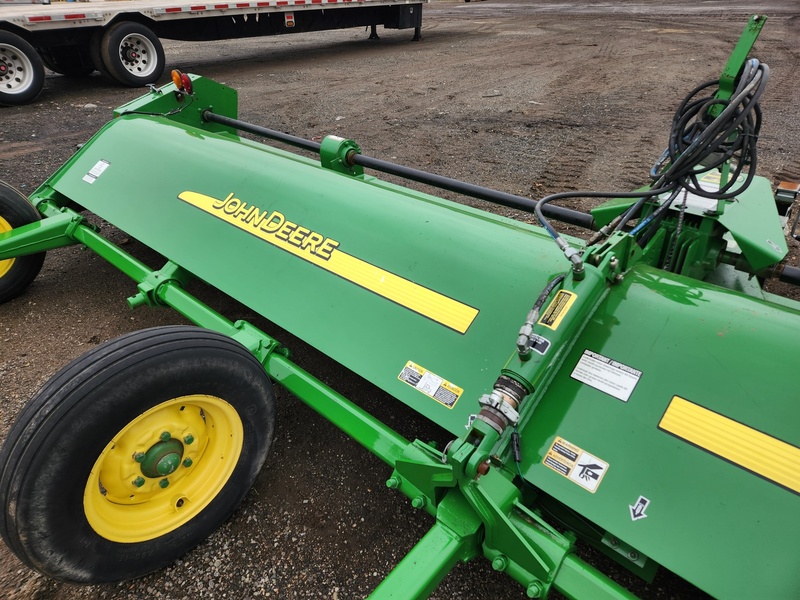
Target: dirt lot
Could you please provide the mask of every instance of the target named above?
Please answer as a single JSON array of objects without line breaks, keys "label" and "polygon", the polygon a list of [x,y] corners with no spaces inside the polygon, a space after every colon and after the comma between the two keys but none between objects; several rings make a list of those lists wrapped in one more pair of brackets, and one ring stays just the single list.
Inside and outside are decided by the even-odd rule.
[{"label": "dirt lot", "polygon": [[[201,44],[165,42],[168,66],[217,78],[240,91],[240,118],[309,138],[334,133],[357,140],[366,154],[534,198],[552,192],[577,189],[626,190],[644,183],[650,166],[664,146],[671,115],[686,91],[718,75],[749,14],[727,2],[668,1],[629,3],[488,2],[434,2],[424,8],[423,41],[412,43],[410,31],[384,31],[380,41],[368,41],[364,30]],[[363,598],[430,527],[431,519],[412,510],[405,499],[385,488],[386,467],[285,392],[279,392],[278,430],[268,465],[235,517],[205,543],[171,567],[139,580],[116,585],[81,587],[51,581],[22,566],[4,547],[0,547],[0,595],[9,598]],[[135,329],[181,321],[173,312],[143,309],[131,313],[124,304],[134,286],[91,253],[71,248],[50,253],[41,274],[26,295],[0,307],[0,434],[3,438],[21,406],[56,370],[97,343]],[[0,110],[0,178],[29,194],[110,117],[110,109],[141,93],[109,86],[98,77],[71,79],[51,74],[37,104]],[[759,143],[761,173],[773,180],[800,179],[800,97],[796,83],[800,72],[800,9],[793,0],[748,3],[770,17],[754,53],[773,70],[763,105],[766,120]],[[248,318],[291,346],[298,362],[380,416],[407,437],[446,441],[448,435],[401,407],[386,409],[389,399],[326,359],[217,293],[207,299],[231,318]],[[484,560],[455,568],[436,593],[435,598],[524,598],[524,591],[509,579],[493,572]],[[695,597],[699,592],[663,573],[650,586],[623,574],[619,577],[644,598]],[[149,260],[153,255],[130,240],[125,248]]]}]

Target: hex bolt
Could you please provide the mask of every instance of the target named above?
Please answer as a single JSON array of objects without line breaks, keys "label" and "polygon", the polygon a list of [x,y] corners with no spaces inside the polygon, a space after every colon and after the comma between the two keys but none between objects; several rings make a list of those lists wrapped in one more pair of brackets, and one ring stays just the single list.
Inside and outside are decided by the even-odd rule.
[{"label": "hex bolt", "polygon": [[424,496],[416,496],[412,501],[412,507],[416,509],[420,509],[424,507],[426,503],[426,500]]},{"label": "hex bolt", "polygon": [[529,584],[526,590],[526,593],[529,598],[541,598],[544,592],[544,588],[541,582],[537,580],[535,580]]},{"label": "hex bolt", "polygon": [[145,483],[145,479],[141,477],[138,477],[132,481],[133,485],[138,488],[143,486]]},{"label": "hex bolt", "polygon": [[391,489],[398,489],[401,483],[401,479],[399,477],[395,477],[393,476],[386,481],[386,486]]},{"label": "hex bolt", "polygon": [[133,457],[136,462],[138,463],[142,463],[145,459],[146,457],[145,453],[141,452],[136,452]]},{"label": "hex bolt", "polygon": [[194,442],[194,438],[191,434],[187,434],[183,439],[184,443],[188,445],[190,445]]},{"label": "hex bolt", "polygon": [[165,478],[159,481],[159,486],[163,489],[169,486],[169,482],[167,478]]},{"label": "hex bolt", "polygon": [[504,572],[507,567],[508,562],[506,557],[502,555],[498,555],[493,559],[492,564],[492,568],[496,571]]},{"label": "hex bolt", "polygon": [[160,434],[160,440],[165,442],[172,438],[171,434],[167,431],[165,431]]},{"label": "hex bolt", "polygon": [[191,466],[193,463],[192,459],[187,457],[188,458],[185,458],[182,464],[183,464],[183,466],[187,468]]}]

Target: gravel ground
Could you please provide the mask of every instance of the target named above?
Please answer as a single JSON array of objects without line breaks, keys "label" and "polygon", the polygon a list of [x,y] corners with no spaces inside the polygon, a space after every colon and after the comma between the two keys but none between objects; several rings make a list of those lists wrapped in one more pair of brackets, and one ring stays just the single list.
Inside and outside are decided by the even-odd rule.
[{"label": "gravel ground", "polygon": [[[357,140],[366,154],[534,198],[553,192],[573,189],[625,190],[642,184],[665,142],[673,110],[689,89],[719,73],[751,10],[771,15],[755,51],[774,73],[763,106],[766,117],[759,145],[762,173],[774,181],[800,178],[800,100],[798,94],[800,11],[796,2],[755,2],[741,8],[722,2],[554,3],[556,2],[435,2],[425,7],[422,42],[410,42],[410,31],[386,31],[379,42],[367,41],[365,31],[349,31],[202,44],[165,42],[168,66],[209,76],[240,90],[240,118],[309,138],[334,133]],[[267,465],[236,515],[203,544],[166,569],[137,580],[114,585],[78,586],[53,581],[24,567],[5,547],[0,547],[0,595],[7,598],[357,598],[366,596],[432,524],[428,517],[412,510],[404,498],[384,487],[388,468],[286,392],[279,391],[278,430]],[[138,328],[182,322],[175,313],[145,309],[129,312],[124,301],[132,292],[130,282],[96,257],[75,247],[49,253],[43,270],[26,295],[0,307],[0,436],[4,437],[22,405],[58,368],[100,342]],[[0,110],[0,177],[29,194],[109,118],[111,108],[140,95],[140,91],[110,87],[98,77],[77,80],[50,74],[37,104]],[[249,319],[288,345],[298,362],[408,437],[447,442],[448,435],[305,345],[217,292],[206,290],[203,299],[230,317]],[[524,598],[523,589],[482,561],[457,566],[434,594],[434,598]],[[700,598],[700,591],[664,572],[649,585],[600,563],[643,598]],[[157,256],[112,228],[103,232],[146,262],[157,263]],[[530,216],[499,208],[501,213],[529,220]]]}]

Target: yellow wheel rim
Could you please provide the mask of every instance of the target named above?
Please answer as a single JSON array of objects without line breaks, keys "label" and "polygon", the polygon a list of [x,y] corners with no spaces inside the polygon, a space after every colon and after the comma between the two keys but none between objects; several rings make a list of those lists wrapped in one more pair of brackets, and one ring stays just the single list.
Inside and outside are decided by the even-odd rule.
[{"label": "yellow wheel rim", "polygon": [[158,405],[133,420],[115,436],[102,452],[93,467],[84,491],[84,509],[88,522],[100,536],[115,542],[134,543],[156,539],[180,527],[198,515],[221,491],[232,474],[240,456],[243,443],[243,426],[237,411],[224,400],[213,396],[192,395],[173,399]]},{"label": "yellow wheel rim", "polygon": [[[7,274],[13,266],[15,259],[11,258],[13,259],[0,260],[0,279]],[[9,222],[2,217],[0,217],[0,234],[11,231],[12,227]]]}]

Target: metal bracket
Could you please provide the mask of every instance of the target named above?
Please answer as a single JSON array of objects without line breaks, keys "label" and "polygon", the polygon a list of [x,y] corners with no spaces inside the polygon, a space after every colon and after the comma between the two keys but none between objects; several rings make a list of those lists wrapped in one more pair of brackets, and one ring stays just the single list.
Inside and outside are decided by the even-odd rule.
[{"label": "metal bracket", "polygon": [[364,170],[362,166],[353,164],[350,158],[353,154],[361,154],[361,149],[354,141],[331,135],[326,137],[321,141],[320,152],[321,167],[348,175],[360,177],[364,175]]}]

